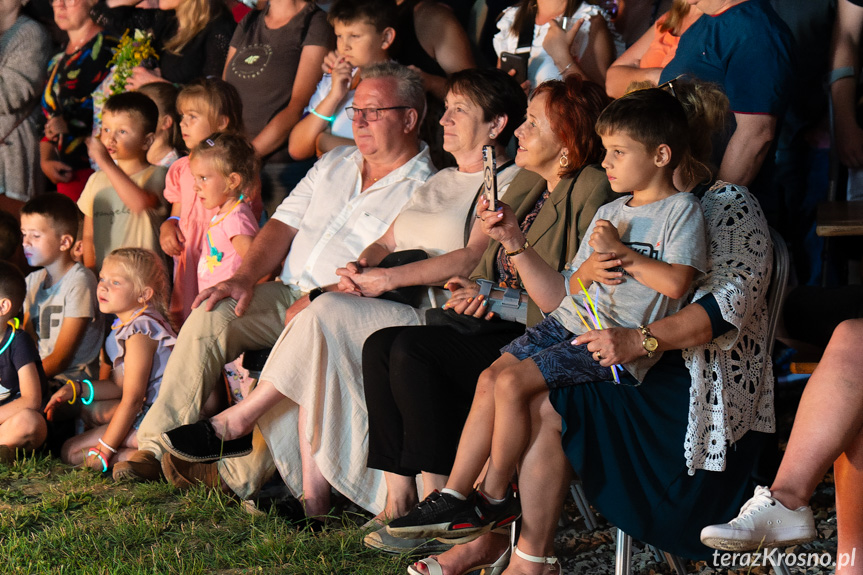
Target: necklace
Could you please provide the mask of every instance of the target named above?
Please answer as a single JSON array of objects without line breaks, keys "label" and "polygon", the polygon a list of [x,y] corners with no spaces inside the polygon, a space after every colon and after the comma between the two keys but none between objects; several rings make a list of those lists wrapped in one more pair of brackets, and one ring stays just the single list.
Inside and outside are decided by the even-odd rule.
[{"label": "necklace", "polygon": [[214,269],[221,264],[224,256],[224,252],[220,252],[214,247],[211,234],[210,229],[216,226],[231,214],[234,210],[243,200],[245,196],[241,195],[230,209],[220,218],[216,220],[219,214],[214,215],[206,233],[206,237],[209,250],[209,255],[206,256],[206,264],[209,272],[213,273]]},{"label": "necklace", "polygon": [[135,319],[140,316],[146,311],[150,304],[146,304],[141,308],[135,311],[132,315],[127,321],[123,322],[117,317],[112,324],[111,329],[113,330],[117,330],[129,324]]},{"label": "necklace", "polygon": [[89,29],[84,35],[81,40],[76,43],[69,52],[69,46],[67,46],[66,53],[67,55],[71,55],[77,52],[88,42],[96,35],[93,33],[94,29]]}]

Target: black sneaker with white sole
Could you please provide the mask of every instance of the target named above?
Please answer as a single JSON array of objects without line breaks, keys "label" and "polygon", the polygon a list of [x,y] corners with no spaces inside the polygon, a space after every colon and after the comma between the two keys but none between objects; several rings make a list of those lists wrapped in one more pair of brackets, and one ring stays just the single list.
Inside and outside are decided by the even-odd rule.
[{"label": "black sneaker with white sole", "polygon": [[468,497],[465,501],[449,493],[442,493],[436,490],[427,497],[405,516],[394,520],[387,525],[387,532],[396,537],[411,539],[428,539],[438,537],[441,532],[447,532],[452,523],[453,518],[473,505],[473,496]]},{"label": "black sneaker with white sole", "polygon": [[502,503],[492,503],[479,490],[475,491],[465,500],[461,500],[450,494],[433,493],[405,517],[395,520],[387,526],[388,532],[394,536],[411,538],[428,537],[455,544],[466,543],[496,528],[509,525],[520,516],[520,505],[514,489],[510,489]]}]

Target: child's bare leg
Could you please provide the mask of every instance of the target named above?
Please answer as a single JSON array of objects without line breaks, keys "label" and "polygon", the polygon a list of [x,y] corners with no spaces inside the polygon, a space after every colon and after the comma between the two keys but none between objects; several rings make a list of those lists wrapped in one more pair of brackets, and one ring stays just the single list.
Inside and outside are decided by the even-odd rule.
[{"label": "child's bare leg", "polygon": [[483,490],[486,495],[496,499],[504,498],[518,463],[526,449],[531,435],[531,420],[528,405],[539,395],[547,392],[547,387],[544,377],[533,360],[528,358],[501,371],[495,383],[494,394],[494,406],[495,416],[488,470],[483,481]]},{"label": "child's bare leg", "polygon": [[477,385],[473,402],[462,433],[452,471],[445,486],[466,496],[471,491],[489,455],[495,418],[495,406],[494,391],[498,375],[507,367],[518,364],[519,360],[511,354],[505,353],[480,375]]},{"label": "child's bare leg", "polygon": [[119,398],[109,400],[100,400],[94,401],[90,406],[82,406],[80,416],[87,427],[93,427],[103,425],[107,425],[113,417],[115,411],[120,402]]},{"label": "child's bare leg", "polygon": [[107,424],[91,429],[81,434],[68,439],[63,445],[61,449],[61,460],[66,463],[72,465],[79,465],[85,461],[87,450],[91,448],[98,443],[98,439],[101,438],[107,428]]},{"label": "child's bare leg", "polygon": [[137,429],[132,428],[121,446],[117,448],[117,452],[113,459],[114,463],[128,460],[128,458],[138,450],[137,433]]},{"label": "child's bare leg", "polygon": [[47,426],[43,416],[37,411],[30,409],[25,409],[12,416],[0,425],[0,445],[5,445],[11,448],[36,449],[43,444],[47,435]]}]

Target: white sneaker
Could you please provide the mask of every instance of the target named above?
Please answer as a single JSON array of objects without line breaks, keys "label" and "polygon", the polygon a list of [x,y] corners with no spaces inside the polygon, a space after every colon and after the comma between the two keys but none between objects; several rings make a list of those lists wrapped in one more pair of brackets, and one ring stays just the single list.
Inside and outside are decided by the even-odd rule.
[{"label": "white sneaker", "polygon": [[728,551],[750,551],[766,547],[782,547],[806,542],[816,538],[813,514],[807,505],[791,511],[772,497],[768,488],[760,486],[755,489],[755,495],[743,505],[738,516],[728,523],[708,526],[701,531],[701,542],[711,548]]}]

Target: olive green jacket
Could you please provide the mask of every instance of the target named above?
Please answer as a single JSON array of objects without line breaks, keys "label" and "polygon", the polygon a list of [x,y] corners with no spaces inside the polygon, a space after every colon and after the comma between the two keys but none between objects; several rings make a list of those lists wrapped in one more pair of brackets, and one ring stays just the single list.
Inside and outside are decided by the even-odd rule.
[{"label": "olive green jacket", "polygon": [[[575,180],[570,178],[562,179],[551,193],[528,231],[526,237],[533,249],[550,265],[559,271],[573,259],[584,236],[598,208],[616,198],[610,187],[604,170],[595,165],[585,166]],[[533,209],[537,201],[546,188],[546,181],[533,172],[521,170],[511,182],[503,199],[513,210],[520,222]],[[500,243],[492,240],[471,276],[471,280],[482,278],[497,282],[496,259]],[[531,299],[528,304],[527,326],[532,326],[542,320],[542,313]]]}]

